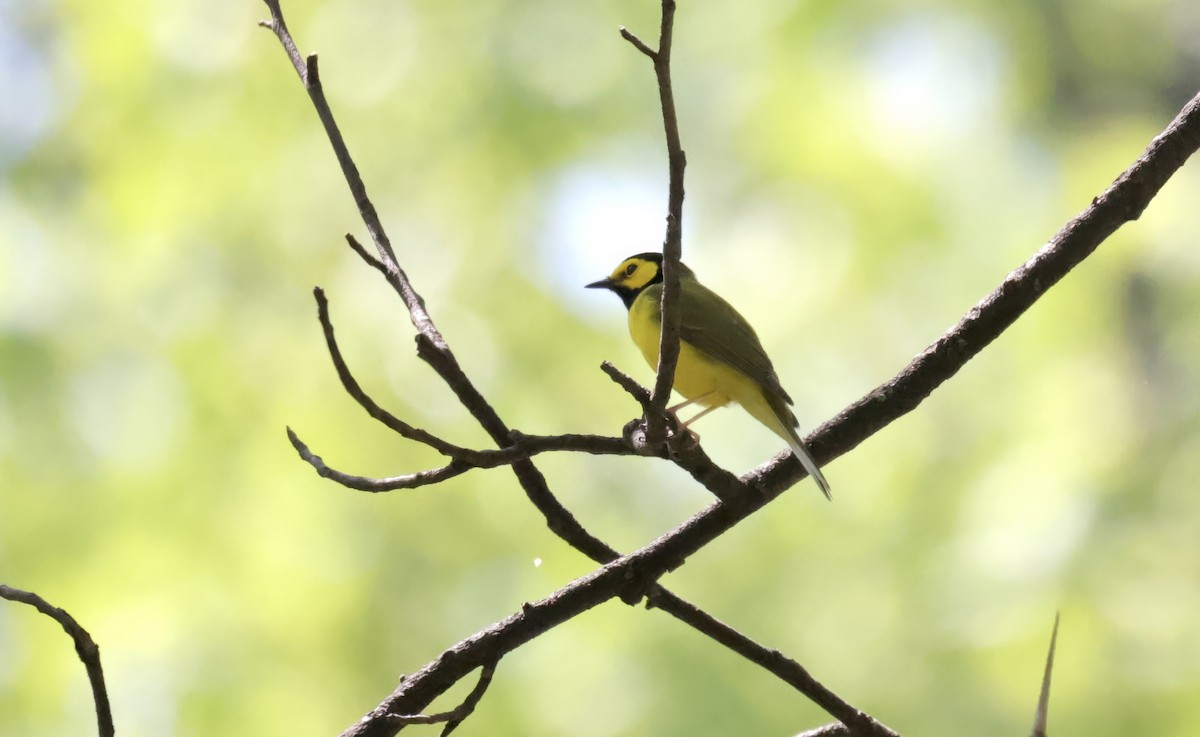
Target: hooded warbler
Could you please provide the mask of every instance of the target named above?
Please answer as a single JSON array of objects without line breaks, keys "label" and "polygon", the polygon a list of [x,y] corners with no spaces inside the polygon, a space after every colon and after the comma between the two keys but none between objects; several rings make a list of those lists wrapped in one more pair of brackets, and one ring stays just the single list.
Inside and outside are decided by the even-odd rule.
[{"label": "hooded warbler", "polygon": [[[705,408],[686,423],[685,427],[711,411],[732,402],[738,403],[753,417],[784,440],[827,498],[831,498],[829,485],[796,430],[798,422],[789,407],[793,402],[783,388],[753,328],[730,304],[699,282],[691,269],[680,263],[681,304],[680,351],[673,387],[688,400],[671,409],[676,410],[694,403]],[[587,288],[605,288],[617,294],[627,307],[629,328],[634,342],[652,368],[657,368],[661,326],[661,297],[663,292],[662,257],[660,253],[648,252],[626,258],[607,278],[588,284]]]}]

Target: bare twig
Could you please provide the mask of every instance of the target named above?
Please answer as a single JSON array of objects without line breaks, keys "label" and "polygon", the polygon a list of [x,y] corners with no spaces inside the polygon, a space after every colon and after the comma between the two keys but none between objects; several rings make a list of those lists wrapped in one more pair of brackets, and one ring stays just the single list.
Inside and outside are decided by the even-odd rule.
[{"label": "bare twig", "polygon": [[400,726],[415,724],[430,724],[445,723],[445,727],[441,733],[442,737],[446,737],[473,712],[492,681],[497,661],[488,661],[481,666],[479,679],[476,685],[460,705],[449,711],[430,715],[418,714],[387,714],[385,718]]},{"label": "bare twig", "polygon": [[545,452],[578,452],[596,455],[646,455],[623,439],[603,436],[570,434],[554,436],[528,436],[514,432],[518,444],[499,450],[473,451],[471,456],[454,460],[442,467],[393,477],[375,478],[349,474],[330,467],[303,442],[289,426],[287,433],[289,440],[302,459],[313,467],[321,477],[330,479],[347,488],[368,492],[384,492],[416,488],[442,482],[473,469],[493,468],[514,463]]},{"label": "bare twig", "polygon": [[474,467],[459,461],[454,461],[443,467],[394,477],[378,478],[363,477],[345,473],[327,466],[321,457],[313,453],[289,426],[287,430],[288,438],[302,459],[313,467],[321,477],[328,478],[345,487],[366,492],[385,492],[403,489],[412,489],[442,482],[461,474]]},{"label": "bare twig", "polygon": [[[619,438],[590,435],[568,434],[553,436],[526,435],[513,431],[509,432],[511,445],[501,450],[473,450],[450,443],[422,429],[412,426],[380,407],[360,386],[350,370],[340,350],[332,323],[328,299],[320,287],[313,289],[318,308],[318,316],[330,355],[340,380],[347,393],[374,418],[403,437],[422,443],[454,459],[458,463],[452,463],[460,472],[473,468],[490,468],[509,464],[544,452],[561,451],[575,451],[598,455],[644,455],[648,452],[636,448]],[[365,253],[352,237],[347,238],[363,257],[374,261],[373,257]],[[321,474],[337,481],[339,476],[335,473]],[[388,489],[375,488],[366,490],[380,491]]]},{"label": "bare twig", "polygon": [[351,248],[365,263],[381,273],[386,277],[390,274],[386,265],[377,258],[369,253],[361,243],[350,233],[346,233],[344,237]]},{"label": "bare twig", "polygon": [[611,363],[605,360],[601,365],[601,370],[630,395],[641,405],[644,411],[649,411],[651,394],[634,379]]},{"label": "bare twig", "polygon": [[42,597],[34,593],[0,584],[0,598],[29,605],[58,623],[73,640],[77,654],[84,665],[93,695],[96,713],[98,734],[102,737],[113,737],[115,730],[100,659],[99,648],[86,630],[66,611],[50,604]]},{"label": "bare twig", "polygon": [[350,154],[324,94],[319,75],[317,56],[312,54],[306,59],[301,56],[287,26],[278,0],[263,0],[271,14],[271,19],[260,22],[262,26],[273,31],[281,43],[304,86],[322,123],[356,204],[387,273],[389,281],[398,292],[408,308],[412,321],[418,332],[436,345],[448,351],[444,340],[428,316],[422,298],[411,286],[406,275],[399,266],[395,254],[375,208],[368,196],[360,174]]},{"label": "bare twig", "polygon": [[[323,290],[317,286],[313,291],[318,307],[318,316],[329,352],[340,380],[347,393],[366,410],[369,415],[403,437],[425,444],[445,455],[455,458],[470,458],[474,452],[470,450],[447,442],[422,429],[412,426],[380,407],[361,387],[350,371],[340,351],[330,317],[328,302]],[[360,256],[371,258],[359,245]],[[353,244],[358,243],[350,239]]]},{"label": "bare twig", "polygon": [[1051,640],[1048,650],[1039,697],[1035,713],[1035,719],[1031,733],[1031,737],[1047,737],[1048,706],[1050,694],[1050,689],[1057,637],[1060,620],[1060,614],[1056,613],[1053,627]]},{"label": "bare twig", "polygon": [[619,26],[619,32],[622,37],[633,45],[653,62],[657,59],[657,51],[652,48],[624,26]]},{"label": "bare twig", "polygon": [[675,0],[662,0],[662,7],[658,48],[652,49],[633,33],[622,27],[619,33],[652,61],[658,86],[668,156],[669,186],[667,225],[663,246],[663,287],[659,357],[650,411],[647,415],[647,432],[649,441],[653,444],[665,439],[668,426],[665,411],[673,384],[679,353],[679,325],[681,317],[679,263],[681,258],[682,218],[686,156],[681,144],[671,78],[671,58],[674,18],[676,6]]}]

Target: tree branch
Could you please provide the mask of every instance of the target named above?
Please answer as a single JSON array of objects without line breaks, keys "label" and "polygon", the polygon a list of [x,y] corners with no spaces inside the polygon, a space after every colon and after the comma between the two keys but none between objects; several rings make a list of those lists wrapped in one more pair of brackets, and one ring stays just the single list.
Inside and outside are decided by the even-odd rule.
[{"label": "tree branch", "polygon": [[[340,380],[347,393],[366,410],[369,415],[403,437],[425,444],[445,455],[455,458],[470,458],[475,452],[447,442],[422,429],[416,428],[391,414],[378,405],[360,386],[349,369],[340,351],[330,317],[328,301],[322,288],[316,287],[313,291],[318,307],[318,318],[322,328],[328,350]],[[367,259],[371,257],[359,247],[355,250]],[[358,243],[351,238],[352,243]]]},{"label": "tree branch", "polygon": [[445,466],[393,477],[377,478],[359,476],[336,470],[329,466],[304,443],[289,426],[287,433],[289,440],[301,458],[315,469],[319,475],[350,489],[368,492],[384,492],[416,488],[442,482],[473,469],[492,468],[515,463],[545,452],[577,452],[595,455],[646,455],[621,438],[590,435],[569,434],[553,436],[529,436],[513,431],[516,444],[499,450],[470,451],[472,455],[455,459]]},{"label": "tree branch", "polygon": [[486,691],[492,680],[497,663],[496,661],[489,661],[482,666],[477,684],[460,705],[452,710],[431,715],[417,714],[402,715],[392,714],[385,715],[387,719],[400,726],[406,726],[412,724],[428,724],[445,723],[445,727],[441,733],[441,737],[446,737],[464,720],[472,713]]},{"label": "tree branch", "polygon": [[328,466],[321,457],[313,453],[290,427],[286,429],[288,438],[302,459],[313,467],[321,477],[330,479],[342,486],[356,490],[374,493],[416,488],[442,482],[464,473],[473,467],[457,460],[443,467],[404,475],[384,478],[373,478],[354,475],[339,471]]},{"label": "tree branch", "polygon": [[673,93],[670,67],[673,35],[673,24],[676,6],[675,0],[662,0],[662,7],[658,48],[653,50],[643,41],[623,26],[620,30],[621,35],[652,61],[658,87],[668,155],[669,187],[667,226],[663,246],[663,286],[659,359],[651,402],[651,411],[646,415],[648,441],[655,445],[665,439],[668,425],[665,411],[672,388],[679,355],[679,336],[681,315],[679,265],[681,257],[682,213],[686,156],[681,145]]},{"label": "tree branch", "polygon": [[113,737],[115,730],[100,659],[99,648],[86,630],[67,612],[50,604],[37,594],[0,584],[0,598],[29,605],[58,623],[73,640],[77,654],[84,665],[91,688],[95,706],[98,733],[100,737]]}]

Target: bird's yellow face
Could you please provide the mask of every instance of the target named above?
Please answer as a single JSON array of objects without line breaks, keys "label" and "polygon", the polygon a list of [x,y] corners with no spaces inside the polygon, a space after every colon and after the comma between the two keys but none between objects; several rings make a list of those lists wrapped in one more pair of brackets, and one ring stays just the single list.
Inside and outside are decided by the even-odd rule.
[{"label": "bird's yellow face", "polygon": [[586,285],[589,288],[606,288],[620,296],[628,309],[637,295],[647,287],[662,281],[661,267],[663,257],[658,253],[644,253],[624,259],[608,278]]}]

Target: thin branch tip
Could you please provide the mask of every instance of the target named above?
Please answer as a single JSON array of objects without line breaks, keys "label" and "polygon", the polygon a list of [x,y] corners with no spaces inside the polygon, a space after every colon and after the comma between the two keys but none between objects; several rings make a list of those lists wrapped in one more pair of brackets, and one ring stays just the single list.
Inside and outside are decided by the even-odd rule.
[{"label": "thin branch tip", "polygon": [[658,62],[659,52],[653,49],[625,26],[619,26],[619,32],[622,37],[636,48],[636,49],[656,63]]},{"label": "thin branch tip", "polygon": [[308,55],[305,60],[306,76],[305,82],[310,87],[320,87],[320,81],[318,59],[318,55],[314,53]]},{"label": "thin branch tip", "polygon": [[1048,650],[1037,706],[1035,712],[1035,719],[1031,733],[1031,737],[1047,737],[1048,710],[1050,695],[1050,690],[1057,638],[1060,621],[1060,611],[1056,611],[1050,644]]},{"label": "thin branch tip", "polygon": [[344,237],[351,248],[363,261],[386,276],[390,276],[391,272],[384,263],[369,252],[351,233],[347,232]]}]

